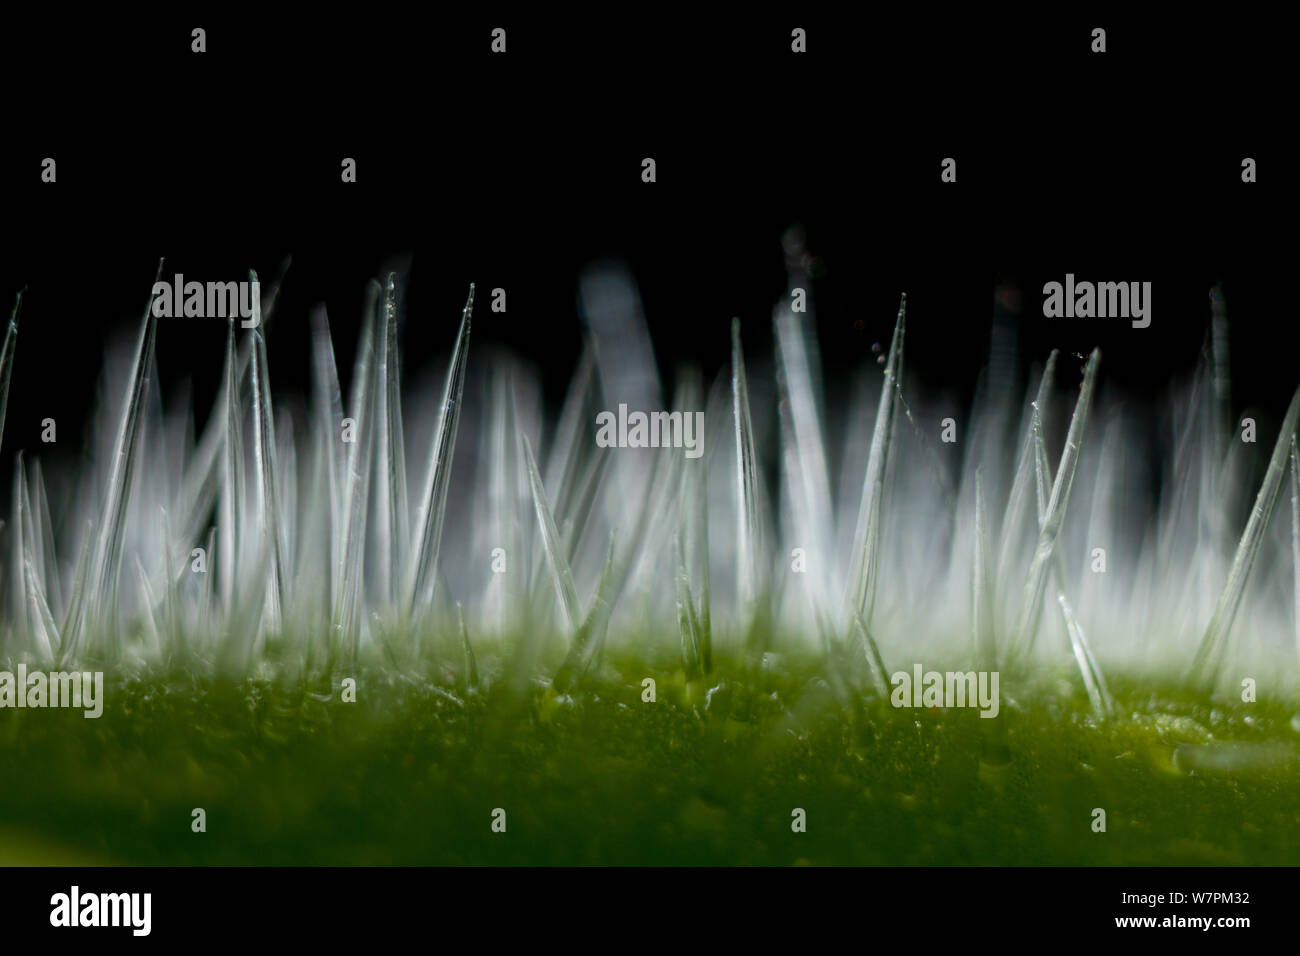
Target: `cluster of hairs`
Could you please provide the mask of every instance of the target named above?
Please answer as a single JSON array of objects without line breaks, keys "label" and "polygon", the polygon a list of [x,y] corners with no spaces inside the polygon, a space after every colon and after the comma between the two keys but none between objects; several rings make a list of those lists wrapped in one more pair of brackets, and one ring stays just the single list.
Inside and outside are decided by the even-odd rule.
[{"label": "cluster of hairs", "polygon": [[[1233,663],[1270,668],[1294,683],[1300,656],[1300,468],[1295,443],[1300,394],[1291,402],[1259,489],[1246,487],[1252,446],[1234,439],[1226,365],[1226,318],[1218,291],[1199,373],[1177,402],[1157,507],[1143,511],[1123,493],[1137,438],[1119,406],[1099,401],[1100,353],[1077,364],[1053,351],[1022,400],[987,375],[962,430],[958,465],[945,468],[919,405],[904,389],[905,296],[883,362],[865,365],[846,411],[827,413],[812,309],[775,306],[772,374],[750,381],[738,321],[733,321],[731,363],[709,382],[699,367],[679,368],[668,404],[634,286],[624,270],[604,267],[583,277],[586,343],[558,417],[541,414],[537,374],[503,355],[470,366],[473,285],[458,324],[447,328],[451,355],[441,385],[417,401],[402,386],[397,278],[370,283],[346,397],[324,308],[312,313],[312,391],[300,405],[273,401],[266,336],[281,282],[256,301],[250,329],[230,321],[219,394],[200,431],[189,408],[163,402],[154,358],[158,317],[146,307],[132,354],[104,384],[115,401],[102,410],[83,469],[61,481],[62,499],[53,504],[38,461],[17,453],[3,562],[7,602],[1,633],[4,657],[58,665],[81,660],[247,671],[269,662],[299,674],[335,674],[371,652],[389,667],[480,670],[474,651],[497,651],[482,680],[508,674],[568,690],[608,665],[607,648],[679,654],[687,680],[709,678],[719,649],[759,663],[798,653],[822,659],[829,679],[846,692],[887,693],[890,671],[945,657],[995,668],[1066,662],[1100,713],[1114,708],[1104,669],[1175,670],[1210,691]],[[595,441],[595,421],[617,405],[704,414],[703,455],[676,448],[607,448]],[[20,295],[0,355],[0,429],[17,342]],[[1291,492],[1291,521],[1274,520],[1283,484]],[[1063,410],[1064,442],[1047,424]],[[1066,409],[1057,389],[1079,383]],[[791,292],[808,283],[792,272]]]}]

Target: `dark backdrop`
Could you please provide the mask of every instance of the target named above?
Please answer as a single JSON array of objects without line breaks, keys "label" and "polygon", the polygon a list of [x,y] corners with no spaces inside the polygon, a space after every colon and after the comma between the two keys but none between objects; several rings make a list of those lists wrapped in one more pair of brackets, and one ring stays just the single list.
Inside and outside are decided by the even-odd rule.
[{"label": "dark backdrop", "polygon": [[[194,279],[239,279],[250,265],[266,279],[292,254],[278,319],[268,335],[276,391],[306,386],[308,308],[327,303],[346,380],[366,280],[391,266],[405,271],[407,377],[448,350],[469,281],[508,289],[509,313],[476,312],[474,346],[503,345],[538,365],[551,400],[561,396],[580,344],[575,298],[579,270],[596,258],[622,258],[638,279],[661,365],[692,357],[713,371],[726,364],[730,317],[744,320],[747,351],[769,349],[771,304],[786,286],[781,234],[799,223],[822,267],[812,286],[831,387],[887,340],[900,292],[909,292],[909,375],[969,400],[986,353],[997,287],[1023,290],[1018,333],[1026,361],[1041,361],[1049,349],[1103,348],[1105,380],[1143,401],[1190,372],[1209,320],[1208,288],[1223,280],[1232,324],[1235,404],[1276,420],[1300,377],[1291,345],[1294,206],[1277,132],[1285,123],[1281,29],[1259,19],[1143,23],[1101,11],[1082,18],[953,17],[927,11],[907,20],[871,13],[708,16],[631,7],[598,15],[452,16],[367,6],[343,18],[320,7],[297,20],[264,14],[7,21],[0,47],[5,90],[0,294],[28,286],[0,466],[6,487],[15,448],[77,454],[108,335],[136,324],[159,261]],[[1153,281],[1154,324],[1140,331],[1121,321],[1050,321],[1041,317],[1041,284],[1072,271],[1081,279]],[[220,375],[225,331],[221,320],[163,320],[157,346],[165,386],[190,377],[201,423]],[[39,445],[41,418],[59,420],[59,448]],[[809,54],[789,53],[792,26],[809,30]],[[1108,53],[1088,52],[1091,26],[1108,28]],[[489,30],[508,29],[508,54],[489,54]],[[1260,183],[1240,183],[1241,157],[1258,159]],[[358,159],[358,184],[339,183],[341,157]],[[58,184],[39,183],[41,157],[57,158]],[[206,27],[209,53],[190,54],[189,30]],[[942,157],[958,159],[958,183],[938,182]],[[643,156],[657,159],[658,183],[639,181]]]}]

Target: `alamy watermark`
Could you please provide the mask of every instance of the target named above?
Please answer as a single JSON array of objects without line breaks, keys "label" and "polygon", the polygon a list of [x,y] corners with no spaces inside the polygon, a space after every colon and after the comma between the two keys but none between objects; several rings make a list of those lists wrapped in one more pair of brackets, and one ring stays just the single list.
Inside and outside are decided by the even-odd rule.
[{"label": "alamy watermark", "polygon": [[697,459],[703,454],[704,412],[657,411],[653,412],[636,411],[628,412],[627,404],[619,404],[617,416],[609,410],[599,412],[595,417],[597,446],[603,448],[627,448],[662,447],[685,448],[686,458]]},{"label": "alamy watermark", "polygon": [[72,885],[69,893],[56,893],[51,898],[50,925],[56,927],[129,927],[136,937],[148,936],[151,931],[151,893],[82,893],[77,885]]},{"label": "alamy watermark", "polygon": [[1076,282],[1073,273],[1067,273],[1064,284],[1054,281],[1046,283],[1043,288],[1043,315],[1049,318],[1131,318],[1133,328],[1147,328],[1151,322],[1151,282]]},{"label": "alamy watermark", "polygon": [[85,709],[84,718],[97,720],[103,713],[103,672],[54,672],[28,671],[25,663],[18,665],[17,674],[9,671],[0,671],[0,708],[64,708]]},{"label": "alamy watermark", "polygon": [[260,311],[260,281],[222,282],[184,281],[183,274],[177,273],[171,283],[160,281],[154,284],[152,311],[156,318],[241,318],[241,327],[252,328],[258,324]]},{"label": "alamy watermark", "polygon": [[1000,711],[999,672],[950,672],[924,671],[920,663],[914,665],[913,674],[901,670],[893,674],[890,681],[894,688],[891,694],[891,703],[896,708],[910,707],[941,708],[965,707],[980,708],[980,718],[995,718]]}]

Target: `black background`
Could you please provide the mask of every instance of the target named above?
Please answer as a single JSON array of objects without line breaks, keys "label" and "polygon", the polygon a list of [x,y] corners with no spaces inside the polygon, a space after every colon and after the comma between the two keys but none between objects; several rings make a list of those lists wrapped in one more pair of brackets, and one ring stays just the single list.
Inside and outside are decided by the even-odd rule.
[{"label": "black background", "polygon": [[[240,279],[251,266],[266,280],[292,255],[279,311],[268,337],[274,388],[286,392],[306,386],[309,308],[327,304],[346,388],[366,280],[392,267],[405,274],[406,376],[441,369],[469,283],[508,289],[509,313],[494,316],[481,298],[474,331],[476,352],[506,347],[539,367],[549,400],[561,396],[581,345],[576,282],[584,265],[609,256],[628,262],[641,289],[660,366],[695,358],[711,373],[727,364],[730,317],[743,318],[747,351],[769,352],[771,306],[786,286],[782,233],[798,222],[825,272],[811,283],[831,395],[889,336],[900,291],[909,293],[909,376],[969,400],[987,353],[995,289],[1019,287],[1024,305],[1018,334],[1026,366],[1057,346],[1068,352],[1103,347],[1105,383],[1140,400],[1159,398],[1192,368],[1209,319],[1208,288],[1223,280],[1232,327],[1235,407],[1259,409],[1263,442],[1300,376],[1291,346],[1294,206],[1279,136],[1293,118],[1285,106],[1285,34],[1275,22],[1220,14],[1148,23],[1097,8],[1086,15],[808,12],[716,15],[654,7],[601,13],[457,14],[370,6],[344,14],[319,8],[296,16],[202,11],[133,19],[99,14],[7,21],[0,46],[5,96],[0,294],[27,287],[0,470],[20,447],[48,456],[78,454],[108,337],[135,329],[158,264],[194,279]],[[1043,319],[1042,283],[1073,271],[1079,279],[1153,281],[1154,324],[1140,331],[1121,321]],[[188,378],[202,424],[222,368],[224,320],[173,319],[161,322],[157,347],[165,393]],[[42,418],[59,420],[59,448],[39,444]],[[508,29],[508,54],[489,52],[491,27]],[[790,53],[791,27],[808,29],[808,54]],[[1240,182],[1241,157],[1258,160],[1259,183]],[[358,160],[358,183],[340,183],[341,157]],[[1107,28],[1108,52],[1090,53],[1091,27]],[[958,183],[940,183],[939,162],[957,158]],[[190,52],[190,29],[205,26],[208,53]],[[57,159],[58,183],[40,183],[42,157]],[[658,182],[641,183],[640,160],[656,158]]]},{"label": "black background", "polygon": [[[247,945],[251,939],[323,946],[358,944],[369,947],[412,935],[526,944],[565,931],[552,896],[537,892],[537,875],[519,869],[477,868],[458,871],[454,880],[430,880],[428,872],[397,868],[363,869],[241,868],[237,871],[191,868],[118,869],[48,868],[9,871],[14,883],[8,938],[128,946],[164,946],[193,938],[199,926],[209,944]],[[809,933],[868,936],[877,941],[914,942],[935,925],[933,913],[941,907],[946,919],[932,937],[1031,947],[1041,942],[1044,928],[1067,932],[1072,939],[1172,939],[1185,951],[1189,942],[1222,948],[1275,935],[1285,925],[1291,873],[1283,868],[1145,868],[1129,870],[1074,867],[988,869],[896,867],[870,885],[827,869],[743,869],[671,873],[683,886],[702,889],[722,879],[742,898],[772,895],[782,901],[755,919],[728,920],[728,938],[770,945],[773,939],[806,939]],[[568,870],[558,876],[582,894],[585,933],[655,947],[670,936],[649,893],[629,900],[628,890],[659,875],[623,869],[594,871]],[[49,927],[52,895],[69,894],[73,884],[83,893],[151,892],[150,936],[136,939],[126,928]],[[1194,929],[1116,927],[1116,917],[1248,918],[1249,927]],[[1124,894],[1158,894],[1239,893],[1245,904],[1123,904]],[[342,906],[321,906],[331,896],[346,901]]]}]

